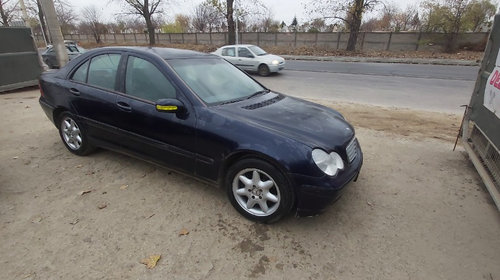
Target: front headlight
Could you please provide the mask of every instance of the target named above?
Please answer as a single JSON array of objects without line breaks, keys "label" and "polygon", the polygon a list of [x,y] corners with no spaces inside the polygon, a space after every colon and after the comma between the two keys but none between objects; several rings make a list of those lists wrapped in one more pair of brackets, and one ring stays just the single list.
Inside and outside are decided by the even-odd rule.
[{"label": "front headlight", "polygon": [[273,60],[272,63],[274,65],[278,65],[279,63],[279,61],[277,60]]},{"label": "front headlight", "polygon": [[326,174],[330,176],[335,176],[339,171],[344,169],[344,163],[340,155],[335,152],[332,152],[329,154],[324,151],[320,149],[314,149],[312,152],[312,158],[314,162],[318,167],[321,170]]}]

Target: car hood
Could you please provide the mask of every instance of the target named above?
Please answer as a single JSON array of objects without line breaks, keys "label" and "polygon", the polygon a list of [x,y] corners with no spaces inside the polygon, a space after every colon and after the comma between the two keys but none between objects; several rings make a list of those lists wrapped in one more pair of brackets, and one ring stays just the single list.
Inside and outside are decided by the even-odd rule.
[{"label": "car hood", "polygon": [[313,148],[319,147],[329,151],[334,150],[338,150],[346,145],[351,140],[354,135],[354,128],[348,123],[347,123],[340,113],[332,109],[313,103],[284,95],[275,93],[269,93],[258,98],[253,98],[247,101],[217,106],[217,110],[224,114],[228,114],[239,119],[244,122],[251,123],[289,138],[297,140]]},{"label": "car hood", "polygon": [[285,61],[285,59],[279,56],[271,54],[267,54],[262,56],[256,56],[261,60],[265,60],[265,61],[270,63],[274,60],[278,60],[280,63]]}]

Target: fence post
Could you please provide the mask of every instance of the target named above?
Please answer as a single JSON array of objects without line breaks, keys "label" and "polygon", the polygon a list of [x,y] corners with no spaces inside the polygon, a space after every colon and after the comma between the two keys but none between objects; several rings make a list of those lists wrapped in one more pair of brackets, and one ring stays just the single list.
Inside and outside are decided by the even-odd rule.
[{"label": "fence post", "polygon": [[275,32],[275,39],[274,43],[276,43],[273,45],[277,46],[278,40],[278,34],[279,33]]},{"label": "fence post", "polygon": [[160,43],[160,39],[159,34],[155,32],[156,37],[157,41],[156,39],[157,43]]},{"label": "fence post", "polygon": [[295,49],[297,46],[297,32],[295,29],[294,35],[295,33],[294,44]]},{"label": "fence post", "polygon": [[134,31],[133,36],[134,34],[134,41],[136,45],[137,43],[136,33]]},{"label": "fence post", "polygon": [[181,33],[182,40],[182,44],[185,44],[184,33]]},{"label": "fence post", "polygon": [[171,45],[172,42],[171,35],[172,34],[168,33],[169,37],[169,42]]},{"label": "fence post", "polygon": [[226,45],[228,43],[227,38],[227,33],[224,33],[224,39]]},{"label": "fence post", "polygon": [[195,45],[198,45],[198,42],[197,33],[195,33]]},{"label": "fence post", "polygon": [[392,32],[390,32],[389,37],[387,44],[386,51],[389,51],[390,49],[391,42],[392,38]]},{"label": "fence post", "polygon": [[113,33],[114,39],[115,44],[117,44],[116,33]]},{"label": "fence post", "polygon": [[317,47],[318,41],[318,33],[320,32],[315,32],[315,47]]},{"label": "fence post", "polygon": [[257,45],[260,45],[260,32],[257,32]]},{"label": "fence post", "polygon": [[366,32],[363,32],[363,34],[361,44],[360,49],[363,50],[365,41]]},{"label": "fence post", "polygon": [[213,45],[212,36],[212,32],[209,32],[209,35],[210,45]]},{"label": "fence post", "polygon": [[422,31],[420,31],[419,34],[416,44],[416,46],[415,51],[418,51],[419,47],[422,34]]},{"label": "fence post", "polygon": [[337,44],[336,49],[338,50],[340,45],[340,41],[342,32],[337,31],[338,36],[337,37]]}]

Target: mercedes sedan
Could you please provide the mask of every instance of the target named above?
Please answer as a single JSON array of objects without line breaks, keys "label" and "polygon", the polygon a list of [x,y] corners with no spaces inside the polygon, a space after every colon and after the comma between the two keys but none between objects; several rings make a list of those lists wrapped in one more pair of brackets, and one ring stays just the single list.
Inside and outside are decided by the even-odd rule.
[{"label": "mercedes sedan", "polygon": [[294,209],[298,215],[315,215],[340,196],[346,185],[358,177],[362,163],[362,154],[352,126],[337,111],[270,90],[234,66],[218,56],[183,50],[159,48],[137,48],[114,47],[91,50],[75,58],[60,70],[43,73],[40,78],[40,103],[47,116],[55,125],[66,148],[76,155],[85,156],[98,147],[125,153],[197,177],[224,189],[232,205],[244,216],[252,220],[270,223],[278,220]]}]

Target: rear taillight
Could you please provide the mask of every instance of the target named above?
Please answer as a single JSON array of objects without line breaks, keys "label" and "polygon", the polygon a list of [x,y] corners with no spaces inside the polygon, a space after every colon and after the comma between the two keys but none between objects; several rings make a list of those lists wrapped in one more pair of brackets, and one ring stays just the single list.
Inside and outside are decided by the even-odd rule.
[{"label": "rear taillight", "polygon": [[39,88],[41,96],[42,97],[44,97],[44,94],[43,89],[39,80]]}]

